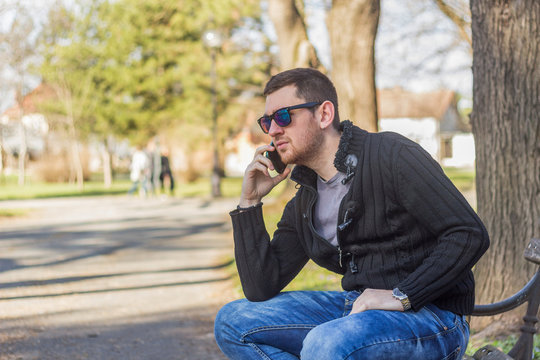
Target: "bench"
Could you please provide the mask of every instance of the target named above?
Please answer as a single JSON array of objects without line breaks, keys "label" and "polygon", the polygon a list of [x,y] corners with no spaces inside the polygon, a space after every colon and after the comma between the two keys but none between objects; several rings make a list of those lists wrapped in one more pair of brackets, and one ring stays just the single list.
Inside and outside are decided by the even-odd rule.
[{"label": "bench", "polygon": [[[536,329],[535,325],[538,321],[537,315],[540,303],[540,267],[529,281],[519,292],[504,300],[496,303],[484,305],[475,305],[472,316],[489,316],[503,313],[511,310],[528,301],[527,311],[523,319],[524,322],[521,328],[521,333],[516,343],[513,347],[507,354],[491,345],[484,346],[475,353],[473,357],[465,356],[463,360],[506,360],[510,359],[519,360],[531,360],[533,356],[534,336]],[[524,255],[525,259],[540,266],[540,243],[540,239],[533,238],[525,250]]]}]

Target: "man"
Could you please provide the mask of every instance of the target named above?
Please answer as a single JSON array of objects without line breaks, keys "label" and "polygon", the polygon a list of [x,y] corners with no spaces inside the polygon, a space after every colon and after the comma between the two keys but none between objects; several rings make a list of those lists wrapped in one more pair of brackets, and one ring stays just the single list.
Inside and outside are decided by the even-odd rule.
[{"label": "man", "polygon": [[[346,121],[339,123],[337,92],[327,77],[314,69],[292,69],[271,77],[264,90],[266,100],[265,115],[258,120],[262,130],[270,135],[274,144],[260,147],[246,170],[238,209],[231,212],[234,234],[236,262],[246,299],[237,300],[223,307],[215,319],[216,342],[230,359],[460,359],[468,343],[469,329],[464,315],[471,313],[474,303],[474,280],[471,269],[489,245],[488,235],[481,221],[435,161],[417,144],[395,133],[368,133]],[[290,178],[299,184],[296,196],[287,204],[271,242],[264,226],[261,201],[271,189],[291,173],[289,168],[273,178],[268,172],[275,167],[263,153],[277,150],[285,164],[296,164]],[[330,270],[343,275],[342,282],[343,292],[310,291],[280,292],[298,273],[309,259]]]}]

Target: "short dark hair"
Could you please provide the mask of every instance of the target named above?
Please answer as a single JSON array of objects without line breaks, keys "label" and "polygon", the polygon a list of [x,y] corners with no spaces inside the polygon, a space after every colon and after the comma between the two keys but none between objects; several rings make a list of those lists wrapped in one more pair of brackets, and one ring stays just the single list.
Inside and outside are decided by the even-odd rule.
[{"label": "short dark hair", "polygon": [[311,68],[296,68],[281,72],[271,77],[264,89],[263,95],[266,96],[286,86],[293,85],[296,87],[296,94],[299,98],[303,98],[307,102],[322,102],[328,100],[333,103],[335,110],[333,125],[334,128],[339,129],[340,120],[339,118],[337,92],[333,84],[329,78],[318,70]]}]

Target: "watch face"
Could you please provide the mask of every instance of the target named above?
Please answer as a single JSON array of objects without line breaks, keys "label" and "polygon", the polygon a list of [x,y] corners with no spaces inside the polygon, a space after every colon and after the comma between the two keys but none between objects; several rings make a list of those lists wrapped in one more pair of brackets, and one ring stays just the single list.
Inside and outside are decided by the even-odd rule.
[{"label": "watch face", "polygon": [[394,288],[393,291],[393,295],[399,299],[401,300],[402,299],[407,298],[407,296],[401,292],[398,288]]}]

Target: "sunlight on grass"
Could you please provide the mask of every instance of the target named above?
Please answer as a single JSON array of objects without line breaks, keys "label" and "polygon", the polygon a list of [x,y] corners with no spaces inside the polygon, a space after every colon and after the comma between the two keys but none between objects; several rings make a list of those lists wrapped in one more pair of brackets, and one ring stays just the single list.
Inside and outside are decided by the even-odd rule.
[{"label": "sunlight on grass", "polygon": [[474,189],[475,185],[475,173],[474,169],[449,168],[444,168],[445,173],[451,180],[454,184],[461,192],[465,192]]},{"label": "sunlight on grass", "polygon": [[[507,337],[500,339],[485,339],[482,341],[477,341],[473,344],[469,343],[466,351],[466,355],[473,356],[476,351],[483,347],[487,345],[492,345],[501,350],[505,353],[508,353],[516,343],[519,337],[515,335],[511,335]],[[540,360],[540,337],[534,334],[533,355],[533,360]]]},{"label": "sunlight on grass", "polygon": [[0,218],[5,218],[18,217],[23,216],[29,213],[30,210],[24,209],[6,209],[0,208]]},{"label": "sunlight on grass", "polygon": [[129,188],[130,183],[126,181],[112,183],[112,188],[106,189],[102,182],[86,182],[82,191],[79,190],[76,184],[54,183],[40,183],[34,182],[28,183],[23,186],[8,182],[0,186],[0,200],[30,199],[54,197],[85,196],[110,195],[114,195],[126,193]]}]

